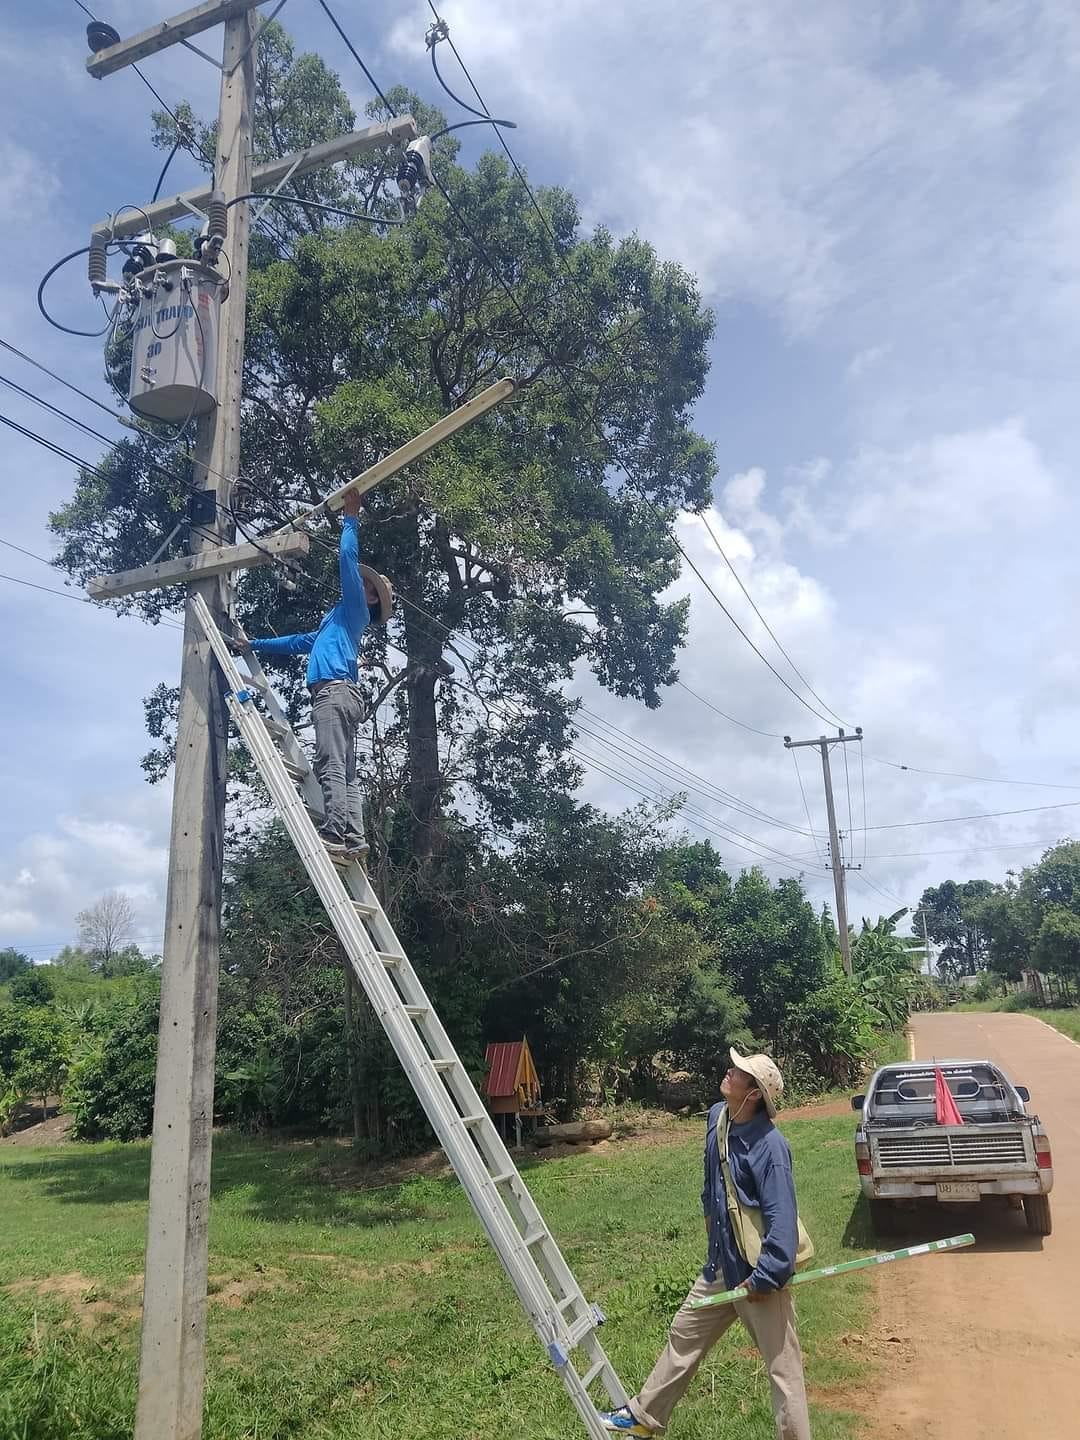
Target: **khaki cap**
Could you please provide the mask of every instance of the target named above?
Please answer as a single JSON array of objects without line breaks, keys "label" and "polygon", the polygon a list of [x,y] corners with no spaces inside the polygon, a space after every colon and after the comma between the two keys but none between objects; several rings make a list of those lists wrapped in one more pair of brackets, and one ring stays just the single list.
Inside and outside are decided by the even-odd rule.
[{"label": "khaki cap", "polygon": [[732,1063],[739,1069],[751,1075],[764,1097],[767,1111],[770,1117],[775,1117],[777,1110],[777,1104],[783,1093],[783,1079],[777,1066],[771,1058],[763,1054],[757,1054],[750,1056],[742,1056],[732,1046],[730,1053]]},{"label": "khaki cap", "polygon": [[366,581],[370,582],[377,592],[380,608],[380,613],[377,620],[373,620],[373,623],[385,624],[393,612],[393,592],[391,584],[388,578],[368,566],[361,563],[359,567],[361,575]]}]

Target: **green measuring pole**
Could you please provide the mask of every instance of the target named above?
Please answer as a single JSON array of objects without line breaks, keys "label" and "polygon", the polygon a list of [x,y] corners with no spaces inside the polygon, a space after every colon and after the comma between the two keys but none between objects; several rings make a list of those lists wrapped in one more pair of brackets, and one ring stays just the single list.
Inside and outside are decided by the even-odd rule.
[{"label": "green measuring pole", "polygon": [[[976,1242],[973,1234],[968,1233],[944,1239],[837,1264],[796,1273],[789,1282],[790,1286],[804,1284],[841,1274],[932,1253],[971,1246]],[[692,1299],[690,1303],[692,1309],[727,1303],[746,1298],[748,1291],[746,1285],[714,1295]]]}]

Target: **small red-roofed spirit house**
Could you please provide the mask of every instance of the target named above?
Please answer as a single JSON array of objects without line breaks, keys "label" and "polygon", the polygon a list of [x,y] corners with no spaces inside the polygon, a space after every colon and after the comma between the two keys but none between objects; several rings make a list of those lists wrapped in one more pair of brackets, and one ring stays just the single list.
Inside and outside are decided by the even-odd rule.
[{"label": "small red-roofed spirit house", "polygon": [[[522,1147],[522,1118],[540,1119],[544,1114],[539,1077],[526,1038],[519,1041],[489,1043],[484,1054],[489,1070],[484,1080],[482,1093],[493,1116],[514,1117],[516,1147]],[[505,1117],[498,1123],[505,1139],[507,1124]]]}]

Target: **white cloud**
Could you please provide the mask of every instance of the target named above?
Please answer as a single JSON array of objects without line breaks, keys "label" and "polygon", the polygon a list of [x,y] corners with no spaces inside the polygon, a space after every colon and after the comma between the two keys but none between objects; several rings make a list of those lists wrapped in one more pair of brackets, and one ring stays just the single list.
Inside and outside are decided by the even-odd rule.
[{"label": "white cloud", "polygon": [[962,535],[983,535],[1000,527],[1030,528],[1045,523],[1063,492],[1021,420],[1014,418],[978,431],[936,436],[896,452],[867,446],[823,490],[820,463],[783,490],[788,526],[823,544],[842,544],[860,535],[893,533],[914,539],[943,540]]},{"label": "white cloud", "polygon": [[847,377],[854,382],[860,380],[880,364],[889,354],[891,347],[887,345],[872,345],[861,350],[854,356],[847,368]]},{"label": "white cloud", "polygon": [[167,865],[168,795],[163,791],[119,797],[114,806],[117,817],[83,814],[62,815],[50,826],[28,834],[0,865],[0,945],[52,939],[57,948],[76,939],[75,915],[110,890],[119,890],[131,899],[135,914],[135,938],[147,944],[160,944]]}]

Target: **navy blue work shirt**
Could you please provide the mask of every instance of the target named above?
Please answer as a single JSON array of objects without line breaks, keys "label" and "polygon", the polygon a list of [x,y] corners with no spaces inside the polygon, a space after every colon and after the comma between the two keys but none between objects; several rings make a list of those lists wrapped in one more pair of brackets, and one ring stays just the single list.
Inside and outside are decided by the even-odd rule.
[{"label": "navy blue work shirt", "polygon": [[754,1291],[771,1292],[784,1286],[794,1273],[798,1242],[797,1208],[789,1145],[763,1109],[746,1122],[729,1127],[729,1170],[741,1203],[760,1208],[765,1226],[759,1263],[752,1268],[738,1249],[728,1215],[718,1142],[718,1124],[725,1105],[722,1101],[710,1108],[705,1142],[702,1202],[706,1219],[710,1221],[708,1258],[702,1272],[704,1280],[714,1283],[720,1270],[727,1288],[732,1289],[747,1282]]}]

